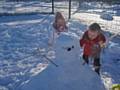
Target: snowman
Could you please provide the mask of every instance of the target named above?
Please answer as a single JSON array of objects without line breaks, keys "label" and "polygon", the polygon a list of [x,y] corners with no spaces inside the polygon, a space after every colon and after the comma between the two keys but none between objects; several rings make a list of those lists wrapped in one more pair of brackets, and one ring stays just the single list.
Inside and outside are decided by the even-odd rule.
[{"label": "snowman", "polygon": [[57,67],[51,63],[49,64],[47,68],[36,76],[31,79],[28,83],[23,85],[20,89],[21,90],[105,90],[104,86],[101,81],[100,77],[93,71],[87,65],[85,66],[82,65],[82,61],[79,56],[80,52],[79,40],[73,35],[68,34],[66,33],[62,33],[56,40],[56,42],[53,47],[54,47],[54,49],[56,57],[53,61],[54,63],[58,65]]}]

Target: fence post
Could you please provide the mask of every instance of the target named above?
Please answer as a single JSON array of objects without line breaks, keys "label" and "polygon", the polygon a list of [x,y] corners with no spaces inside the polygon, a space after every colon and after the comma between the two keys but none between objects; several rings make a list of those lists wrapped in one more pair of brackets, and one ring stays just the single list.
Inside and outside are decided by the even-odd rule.
[{"label": "fence post", "polygon": [[69,0],[69,15],[68,19],[72,18],[71,17],[71,0]]},{"label": "fence post", "polygon": [[54,14],[54,0],[52,0],[52,14]]}]

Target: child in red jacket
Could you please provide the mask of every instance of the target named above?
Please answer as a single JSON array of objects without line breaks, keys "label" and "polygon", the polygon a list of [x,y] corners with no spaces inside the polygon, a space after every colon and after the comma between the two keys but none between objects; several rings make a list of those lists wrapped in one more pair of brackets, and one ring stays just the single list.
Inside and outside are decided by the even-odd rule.
[{"label": "child in red jacket", "polygon": [[80,40],[80,46],[84,48],[83,57],[83,58],[86,64],[87,63],[88,65],[89,61],[90,56],[91,57],[94,59],[94,63],[92,64],[94,64],[94,68],[95,72],[98,72],[96,73],[100,74],[100,56],[101,48],[105,45],[105,41],[106,41],[105,37],[102,33],[101,31],[101,27],[98,25],[100,24],[94,23],[90,25],[88,30],[85,32],[83,36]]}]

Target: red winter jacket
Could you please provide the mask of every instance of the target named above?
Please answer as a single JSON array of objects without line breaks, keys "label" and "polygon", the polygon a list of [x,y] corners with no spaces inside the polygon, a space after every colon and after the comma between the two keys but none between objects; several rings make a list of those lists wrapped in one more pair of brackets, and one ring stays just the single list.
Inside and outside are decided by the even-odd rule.
[{"label": "red winter jacket", "polygon": [[82,54],[89,56],[92,54],[92,47],[96,44],[97,44],[101,41],[105,42],[106,41],[105,37],[101,32],[95,39],[91,40],[89,39],[88,35],[88,31],[86,31],[83,36],[80,40],[80,46],[83,47],[84,47],[84,53]]}]

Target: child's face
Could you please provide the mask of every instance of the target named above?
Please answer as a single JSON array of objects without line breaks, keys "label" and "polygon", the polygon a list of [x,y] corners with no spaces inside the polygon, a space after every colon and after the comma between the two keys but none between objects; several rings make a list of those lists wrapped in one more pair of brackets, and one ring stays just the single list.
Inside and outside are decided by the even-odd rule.
[{"label": "child's face", "polygon": [[64,21],[61,19],[60,18],[57,22],[57,25],[58,29],[63,30],[65,25],[64,26]]},{"label": "child's face", "polygon": [[88,31],[88,36],[91,40],[95,39],[98,35],[98,32],[97,31],[89,30]]},{"label": "child's face", "polygon": [[57,20],[57,25],[63,25],[64,24],[64,20],[60,19]]}]

